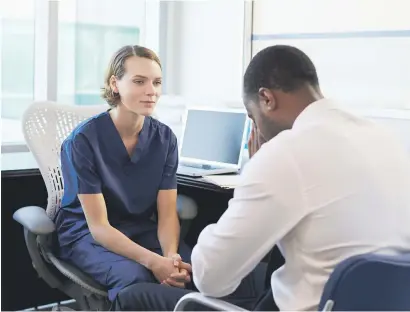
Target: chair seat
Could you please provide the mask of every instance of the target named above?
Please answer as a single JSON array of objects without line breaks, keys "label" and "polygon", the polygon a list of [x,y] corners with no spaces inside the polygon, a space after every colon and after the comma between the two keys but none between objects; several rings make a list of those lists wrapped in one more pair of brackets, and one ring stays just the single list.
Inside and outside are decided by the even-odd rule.
[{"label": "chair seat", "polygon": [[47,256],[53,264],[61,273],[74,282],[93,293],[104,297],[108,297],[108,293],[106,288],[97,282],[92,279],[91,277],[84,273],[76,267],[72,265],[67,262],[57,258],[51,253],[47,253]]}]

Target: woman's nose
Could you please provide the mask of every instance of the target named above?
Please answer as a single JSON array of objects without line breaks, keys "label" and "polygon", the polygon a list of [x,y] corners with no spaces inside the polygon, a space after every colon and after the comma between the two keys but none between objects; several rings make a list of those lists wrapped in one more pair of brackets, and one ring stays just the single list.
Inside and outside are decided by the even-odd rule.
[{"label": "woman's nose", "polygon": [[146,89],[145,91],[147,95],[154,95],[156,92],[155,86],[151,83],[149,83],[146,85]]}]

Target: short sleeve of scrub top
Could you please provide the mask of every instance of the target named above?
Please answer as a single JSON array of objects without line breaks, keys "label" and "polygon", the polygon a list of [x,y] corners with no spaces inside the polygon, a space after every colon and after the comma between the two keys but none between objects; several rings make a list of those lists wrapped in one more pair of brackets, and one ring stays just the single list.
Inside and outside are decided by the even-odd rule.
[{"label": "short sleeve of scrub top", "polygon": [[177,189],[177,176],[176,176],[178,164],[178,146],[176,136],[172,135],[166,161],[164,168],[162,180],[160,185],[160,189],[162,190]]},{"label": "short sleeve of scrub top", "polygon": [[72,159],[71,162],[77,175],[78,190],[78,194],[97,194],[102,193],[101,184],[101,179],[98,174],[96,170],[94,156],[90,146],[86,139],[80,135],[77,139],[71,142],[71,155]]}]

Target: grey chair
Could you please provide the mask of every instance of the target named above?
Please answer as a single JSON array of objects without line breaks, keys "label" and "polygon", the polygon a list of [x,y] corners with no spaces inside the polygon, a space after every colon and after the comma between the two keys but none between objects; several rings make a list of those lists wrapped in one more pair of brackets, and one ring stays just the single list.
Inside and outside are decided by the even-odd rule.
[{"label": "grey chair", "polygon": [[[52,102],[37,102],[28,108],[23,117],[23,132],[28,146],[37,162],[47,189],[48,197],[47,209],[34,206],[19,208],[12,217],[24,227],[24,238],[34,267],[38,274],[50,287],[58,289],[76,301],[81,310],[108,310],[110,306],[107,295],[107,289],[72,265],[59,259],[54,255],[52,246],[55,238],[55,226],[52,220],[60,206],[63,193],[63,181],[60,166],[60,149],[62,142],[77,125],[90,117],[107,109],[107,106],[76,106],[62,105]],[[197,215],[197,205],[192,199],[183,195],[178,195],[178,213],[181,220],[181,237],[186,233],[191,221]]]}]

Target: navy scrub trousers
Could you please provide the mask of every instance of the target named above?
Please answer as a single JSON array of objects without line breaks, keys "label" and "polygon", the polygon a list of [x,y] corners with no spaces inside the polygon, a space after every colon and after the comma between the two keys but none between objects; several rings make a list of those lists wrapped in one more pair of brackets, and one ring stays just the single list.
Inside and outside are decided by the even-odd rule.
[{"label": "navy scrub trousers", "polygon": [[[196,290],[194,286],[193,289],[184,289],[157,284],[147,283],[142,283],[129,286],[120,291],[111,308],[112,311],[173,311],[178,300],[186,294]],[[249,275],[244,278],[236,290],[232,294],[220,299],[251,311],[279,311],[274,301],[270,285],[265,285],[265,277],[267,273],[266,267],[266,263],[260,263]],[[195,303],[191,303],[185,308],[189,311],[208,311],[212,309]]]},{"label": "navy scrub trousers", "polygon": [[[102,193],[106,203],[108,217],[110,224],[135,242],[152,251],[161,254],[161,249],[157,236],[157,224],[150,219],[156,212],[156,201],[158,190],[177,189],[176,174],[178,163],[178,150],[176,137],[168,126],[150,117],[145,117],[136,148],[130,157],[108,112],[104,112],[79,125],[62,144],[61,155],[61,162],[64,184],[64,194],[61,207],[55,218],[59,246],[58,253],[60,258],[71,263],[109,289],[109,298],[112,302],[120,290],[129,285],[144,282],[157,282],[152,273],[140,264],[109,251],[95,242],[89,231],[83,210],[78,199],[77,194],[97,194]],[[184,261],[190,262],[191,250],[181,241],[179,251]]]}]

